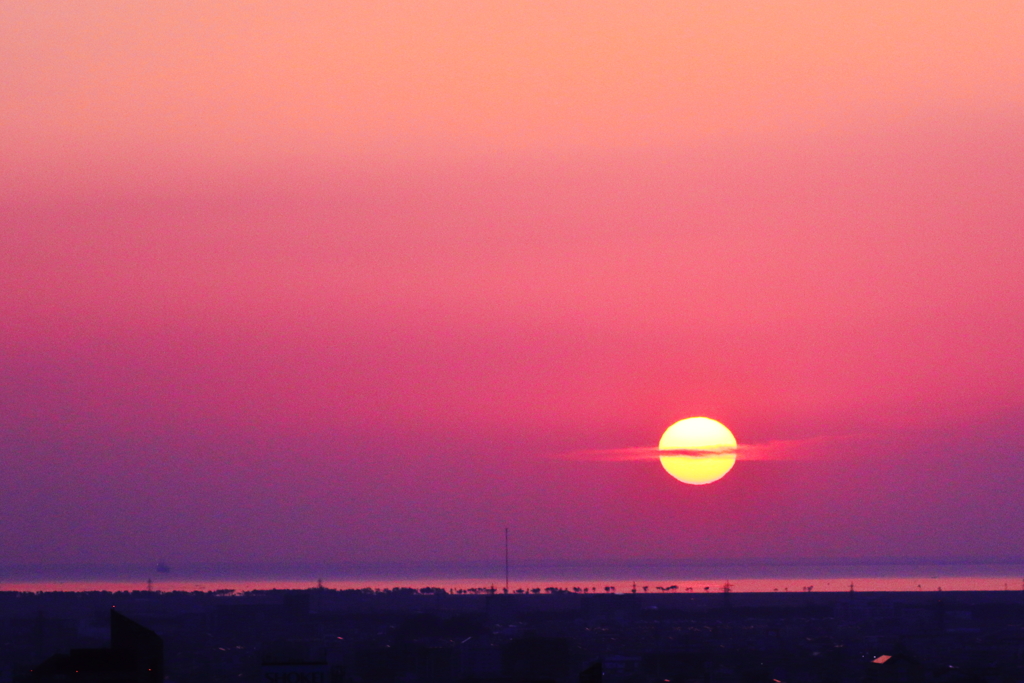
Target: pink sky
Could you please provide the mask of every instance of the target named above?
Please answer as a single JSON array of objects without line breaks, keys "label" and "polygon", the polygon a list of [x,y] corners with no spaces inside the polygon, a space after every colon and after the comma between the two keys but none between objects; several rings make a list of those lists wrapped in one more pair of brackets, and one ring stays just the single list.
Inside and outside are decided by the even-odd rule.
[{"label": "pink sky", "polygon": [[[513,526],[522,558],[541,560],[1020,556],[1024,306],[1024,9],[1017,2],[543,3],[426,2],[344,3],[5,3],[0,9],[0,505],[3,563],[310,562],[467,561],[500,556],[500,529]],[[573,450],[651,447],[669,423],[692,414],[720,418],[743,444],[852,435],[801,460],[745,463],[709,487],[683,487],[651,462],[586,462],[560,456]]]}]

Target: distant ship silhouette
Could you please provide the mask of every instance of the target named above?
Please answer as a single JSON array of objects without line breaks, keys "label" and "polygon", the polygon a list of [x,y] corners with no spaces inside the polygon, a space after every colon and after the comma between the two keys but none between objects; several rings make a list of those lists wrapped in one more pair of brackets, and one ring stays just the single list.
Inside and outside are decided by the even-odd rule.
[{"label": "distant ship silhouette", "polygon": [[156,571],[160,573],[170,573],[171,570],[167,563],[163,561],[157,563]]}]

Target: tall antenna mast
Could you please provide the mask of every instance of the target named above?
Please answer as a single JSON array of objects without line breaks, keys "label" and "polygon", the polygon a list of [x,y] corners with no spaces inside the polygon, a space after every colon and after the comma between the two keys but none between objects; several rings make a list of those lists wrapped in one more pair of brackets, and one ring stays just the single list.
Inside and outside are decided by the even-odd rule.
[{"label": "tall antenna mast", "polygon": [[509,530],[506,526],[505,531],[505,593],[509,593]]}]

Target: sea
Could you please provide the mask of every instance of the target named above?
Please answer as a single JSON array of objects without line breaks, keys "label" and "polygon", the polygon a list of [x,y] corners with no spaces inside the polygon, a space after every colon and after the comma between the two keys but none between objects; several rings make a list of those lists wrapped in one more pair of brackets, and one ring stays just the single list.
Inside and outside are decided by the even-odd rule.
[{"label": "sea", "polygon": [[241,593],[254,591],[320,588],[343,590],[443,589],[449,592],[536,592],[551,588],[582,593],[704,593],[729,591],[740,593],[795,592],[1024,591],[1024,560],[989,562],[940,562],[750,563],[663,562],[600,564],[510,563],[507,574],[503,564],[455,565],[176,565],[165,563],[125,566],[0,566],[0,591],[32,592],[135,591],[214,591]]}]

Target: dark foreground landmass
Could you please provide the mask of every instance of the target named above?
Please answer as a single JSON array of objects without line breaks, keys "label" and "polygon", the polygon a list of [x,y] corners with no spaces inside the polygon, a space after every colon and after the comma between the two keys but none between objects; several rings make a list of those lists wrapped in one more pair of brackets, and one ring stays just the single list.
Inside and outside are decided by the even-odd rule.
[{"label": "dark foreground landmass", "polygon": [[135,681],[134,674],[74,671],[77,662],[131,658],[127,650],[110,650],[111,608],[153,643],[162,641],[163,678],[180,683],[231,682],[262,683],[508,683],[550,681],[557,683],[776,683],[1024,681],[1024,592],[854,593],[577,594],[573,593],[452,595],[439,590],[345,591],[313,589],[303,591],[131,593],[0,593],[0,683]]}]

